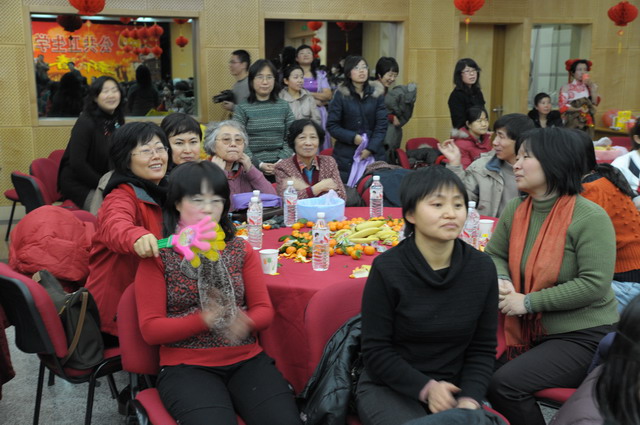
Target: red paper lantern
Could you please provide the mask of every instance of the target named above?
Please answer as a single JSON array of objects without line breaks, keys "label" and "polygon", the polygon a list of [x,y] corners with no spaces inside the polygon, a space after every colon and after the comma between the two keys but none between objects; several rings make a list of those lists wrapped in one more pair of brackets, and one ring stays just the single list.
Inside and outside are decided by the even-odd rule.
[{"label": "red paper lantern", "polygon": [[136,55],[140,55],[142,53],[142,49],[139,47],[135,47],[133,51]]},{"label": "red paper lantern", "polygon": [[316,37],[312,37],[311,40],[312,44],[316,44],[320,42],[321,41],[320,39]]},{"label": "red paper lantern", "polygon": [[151,49],[148,47],[144,47],[142,50],[142,54],[145,55],[149,55],[147,54],[151,53]]},{"label": "red paper lantern", "polygon": [[180,18],[174,18],[173,21],[178,24],[183,24],[188,22],[188,19]]},{"label": "red paper lantern", "polygon": [[119,19],[122,24],[129,24],[132,20],[132,18],[130,17],[121,17]]},{"label": "red paper lantern", "polygon": [[156,24],[154,24],[154,25],[148,28],[148,32],[151,37],[155,37],[158,38],[162,36],[164,32],[164,29],[160,26]]},{"label": "red paper lantern", "polygon": [[162,55],[163,51],[163,49],[158,46],[156,46],[152,48],[151,51],[156,57],[160,57]]},{"label": "red paper lantern", "polygon": [[131,33],[128,28],[127,30],[126,27],[121,33],[121,35],[125,38],[131,38]]},{"label": "red paper lantern", "polygon": [[100,13],[104,8],[105,4],[105,0],[68,0],[70,5],[77,9],[79,14],[84,15],[94,15]]},{"label": "red paper lantern", "polygon": [[134,50],[132,46],[127,44],[128,45],[125,45],[123,49],[126,53],[130,53]]},{"label": "red paper lantern", "polygon": [[149,33],[147,28],[143,26],[143,27],[138,28],[136,31],[137,34],[139,39],[144,40],[145,40],[149,37]]},{"label": "red paper lantern", "polygon": [[129,37],[133,39],[138,40],[139,39],[138,28],[133,28],[129,30]]},{"label": "red paper lantern", "polygon": [[182,48],[186,46],[189,42],[189,40],[185,37],[181,35],[182,36],[177,37],[175,41],[178,46]]},{"label": "red paper lantern", "polygon": [[77,15],[59,15],[56,19],[57,23],[67,32],[73,32],[77,30],[82,27],[83,23],[81,18]]},{"label": "red paper lantern", "polygon": [[638,8],[627,1],[622,1],[608,10],[608,17],[613,21],[616,26],[625,26],[629,23],[636,19],[638,15]]},{"label": "red paper lantern", "polygon": [[485,0],[454,0],[454,6],[459,10],[465,15],[467,15],[467,18],[465,18],[464,23],[466,24],[465,39],[466,43],[468,43],[468,26],[471,21],[470,16],[484,6]]},{"label": "red paper lantern", "polygon": [[307,27],[313,31],[316,31],[320,29],[323,25],[323,23],[319,21],[308,21],[307,23]]},{"label": "red paper lantern", "polygon": [[322,47],[318,44],[312,44],[310,47],[314,54],[314,56],[317,56],[318,54],[322,49]]},{"label": "red paper lantern", "polygon": [[336,22],[336,24],[341,30],[345,32],[349,32],[356,28],[358,24],[357,22]]}]

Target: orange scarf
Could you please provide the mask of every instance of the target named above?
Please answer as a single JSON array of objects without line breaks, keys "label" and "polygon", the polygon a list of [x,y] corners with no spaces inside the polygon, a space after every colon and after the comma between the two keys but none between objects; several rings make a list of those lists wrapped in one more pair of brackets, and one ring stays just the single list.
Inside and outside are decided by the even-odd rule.
[{"label": "orange scarf", "polygon": [[[571,222],[576,199],[576,196],[561,196],[556,201],[553,207],[543,223],[528,257],[524,274],[524,283],[521,278],[521,264],[529,227],[533,204],[530,196],[518,206],[514,215],[509,241],[509,269],[513,284],[516,292],[526,294],[539,291],[556,285],[563,259],[567,230]],[[542,313],[533,313],[522,317],[510,316],[505,317],[505,332],[506,342],[510,351],[523,352],[530,348],[532,341],[545,334],[541,321]]]}]

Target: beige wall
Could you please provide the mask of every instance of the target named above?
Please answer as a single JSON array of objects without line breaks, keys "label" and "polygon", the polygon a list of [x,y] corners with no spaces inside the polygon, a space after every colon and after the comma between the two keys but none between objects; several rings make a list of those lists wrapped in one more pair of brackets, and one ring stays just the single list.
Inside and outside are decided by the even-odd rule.
[{"label": "beige wall", "polygon": [[[264,42],[264,18],[333,20],[392,21],[403,23],[404,45],[404,65],[401,70],[404,81],[415,81],[419,87],[419,97],[412,120],[405,130],[406,137],[431,136],[442,138],[448,134],[450,125],[447,102],[452,87],[451,76],[453,66],[459,57],[458,44],[461,18],[451,1],[436,0],[352,0],[214,0],[109,0],[105,14],[192,16],[200,18],[196,36],[201,41],[195,58],[199,61],[198,76],[202,89],[200,101],[201,121],[223,118],[223,111],[209,101],[211,95],[231,86],[233,81],[226,71],[230,52],[239,48],[247,49],[256,59],[262,53]],[[640,79],[636,77],[640,66],[640,21],[629,26],[623,39],[622,53],[618,54],[617,28],[605,17],[609,6],[598,0],[492,0],[473,16],[473,22],[512,24],[516,42],[511,46],[516,65],[527,70],[531,24],[560,22],[592,24],[593,32],[590,58],[594,63],[592,78],[600,84],[603,100],[601,112],[612,107],[640,110]],[[28,11],[59,12],[74,12],[66,0],[2,0],[0,19],[0,165],[0,191],[10,187],[9,172],[15,169],[25,171],[33,158],[47,155],[51,150],[65,148],[71,126],[69,122],[38,122],[34,100],[35,85],[32,66],[28,16]],[[519,73],[504,83],[512,102],[508,107],[525,109],[527,73]]]}]

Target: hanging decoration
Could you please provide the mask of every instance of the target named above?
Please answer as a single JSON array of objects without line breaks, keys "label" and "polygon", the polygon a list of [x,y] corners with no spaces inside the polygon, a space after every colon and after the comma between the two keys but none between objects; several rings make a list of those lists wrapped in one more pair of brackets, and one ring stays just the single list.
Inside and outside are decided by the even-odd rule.
[{"label": "hanging decoration", "polygon": [[314,58],[318,58],[319,57],[318,53],[322,50],[322,47],[318,44],[312,44],[310,47],[314,54]]},{"label": "hanging decoration", "polygon": [[471,16],[480,9],[484,6],[485,0],[454,0],[454,6],[459,10],[465,15],[468,16],[463,20],[466,26],[465,31],[465,42],[468,43],[468,28],[471,21],[470,15]]},{"label": "hanging decoration", "polygon": [[345,34],[345,52],[349,52],[349,48],[348,33],[353,30],[358,26],[358,22],[336,22],[336,24]]},{"label": "hanging decoration", "polygon": [[[621,2],[612,7],[608,11],[608,17],[613,21],[616,26],[624,27],[637,18],[638,14],[638,8],[627,1],[621,1]],[[624,30],[620,29],[616,34],[620,37],[618,41],[618,54],[621,54],[622,42],[621,38],[624,34]]]},{"label": "hanging decoration", "polygon": [[56,21],[65,31],[69,32],[73,32],[81,28],[83,24],[81,17],[78,15],[60,15],[56,17]]},{"label": "hanging decoration", "polygon": [[188,22],[188,19],[182,18],[174,18],[173,21],[178,24],[184,24]]},{"label": "hanging decoration", "polygon": [[153,23],[155,24],[147,29],[147,30],[150,36],[152,37],[159,38],[163,35],[164,31],[164,29],[156,23]]},{"label": "hanging decoration", "polygon": [[158,58],[162,55],[163,51],[163,49],[158,46],[156,46],[152,48],[151,51],[154,55],[157,59]]},{"label": "hanging decoration", "polygon": [[105,0],[68,0],[69,4],[78,10],[78,14],[83,15],[87,15],[91,16],[100,13],[104,8],[105,4]]},{"label": "hanging decoration", "polygon": [[146,26],[145,26],[138,28],[136,31],[138,37],[137,38],[141,40],[145,40],[149,38],[149,33]]},{"label": "hanging decoration", "polygon": [[317,21],[308,21],[307,23],[307,27],[313,31],[317,31],[318,30],[323,26],[323,22]]},{"label": "hanging decoration", "polygon": [[184,48],[189,42],[189,40],[185,37],[181,35],[180,36],[176,38],[175,42],[179,47]]},{"label": "hanging decoration", "polygon": [[128,17],[123,17],[119,18],[120,22],[125,25],[129,24],[132,20],[134,18]]},{"label": "hanging decoration", "polygon": [[128,44],[126,44],[123,48],[123,49],[126,53],[130,53],[134,50],[132,46]]}]

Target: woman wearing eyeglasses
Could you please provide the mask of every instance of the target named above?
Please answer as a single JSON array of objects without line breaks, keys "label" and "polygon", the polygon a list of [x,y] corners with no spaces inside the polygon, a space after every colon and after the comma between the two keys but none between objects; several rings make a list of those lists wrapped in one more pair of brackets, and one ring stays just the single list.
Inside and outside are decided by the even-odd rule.
[{"label": "woman wearing eyeglasses", "polygon": [[252,163],[245,150],[247,145],[247,135],[241,124],[232,120],[227,120],[216,124],[208,133],[205,139],[205,150],[211,157],[211,161],[222,169],[227,177],[231,195],[259,190],[261,193],[276,194],[274,187]]},{"label": "woman wearing eyeglasses", "polygon": [[480,68],[474,60],[469,58],[463,58],[458,61],[455,67],[453,76],[453,80],[455,87],[450,96],[448,102],[451,118],[453,128],[458,129],[464,127],[466,122],[465,112],[472,106],[476,106],[485,107],[485,101],[480,86]]},{"label": "woman wearing eyeglasses", "polygon": [[162,235],[162,206],[166,196],[166,181],[165,176],[169,159],[168,151],[169,143],[165,134],[158,125],[148,122],[136,122],[126,124],[115,132],[110,150],[110,159],[114,167],[114,172],[104,191],[105,198],[98,212],[98,220],[90,254],[89,275],[85,286],[92,294],[100,310],[101,329],[105,337],[105,343],[109,346],[117,344],[116,338],[117,334],[116,313],[119,300],[126,287],[133,282],[140,259],[159,255],[157,241]]},{"label": "woman wearing eyeglasses", "polygon": [[465,169],[482,154],[492,150],[491,135],[489,128],[488,115],[485,109],[479,106],[474,106],[467,110],[465,116],[465,126],[457,130],[452,131],[452,137],[459,149],[461,157],[460,160],[462,166]]},{"label": "woman wearing eyeglasses", "polygon": [[385,157],[385,149],[383,144],[387,129],[387,110],[384,104],[384,87],[380,84],[375,86],[368,83],[369,74],[367,61],[361,56],[349,56],[345,61],[345,82],[340,84],[329,106],[329,115],[327,123],[327,129],[336,140],[333,155],[336,160],[342,181],[346,183],[349,179],[351,168],[354,162],[354,154],[366,135],[368,142],[367,147],[362,152],[360,158],[365,159],[372,156],[377,160],[383,161]]},{"label": "woman wearing eyeglasses", "polygon": [[248,80],[250,95],[246,103],[237,105],[234,111],[233,120],[238,121],[246,130],[248,137],[248,152],[254,166],[264,173],[268,179],[275,181],[273,176],[276,163],[280,160],[290,157],[293,153],[286,143],[286,135],[290,125],[295,119],[287,102],[278,98],[279,89],[277,79],[277,70],[271,62],[264,59],[260,59],[250,66]]}]

